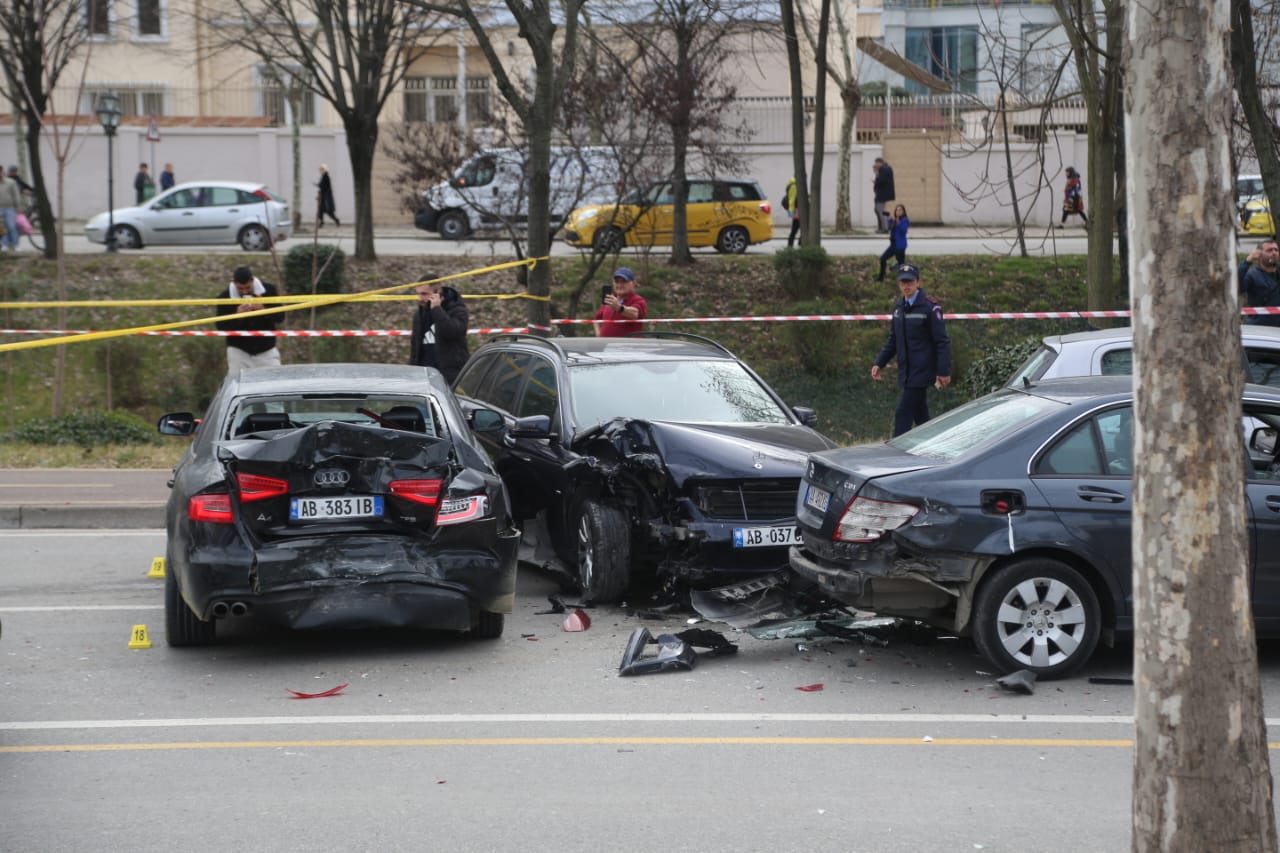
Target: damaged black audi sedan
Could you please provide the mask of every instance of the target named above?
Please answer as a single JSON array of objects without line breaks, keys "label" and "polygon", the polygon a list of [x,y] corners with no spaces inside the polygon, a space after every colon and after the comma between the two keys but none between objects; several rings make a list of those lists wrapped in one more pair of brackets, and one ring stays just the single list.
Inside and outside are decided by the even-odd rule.
[{"label": "damaged black audi sedan", "polygon": [[161,434],[195,436],[175,469],[167,511],[165,619],[169,646],[203,645],[214,641],[218,619],[248,614],[295,628],[409,627],[465,631],[484,639],[500,636],[513,605],[519,532],[512,522],[505,487],[474,435],[503,426],[499,413],[475,407],[465,417],[438,371],[420,367],[370,364],[318,364],[247,370],[226,379],[199,422],[190,412],[164,415],[158,423]]},{"label": "damaged black audi sedan", "polygon": [[812,428],[817,419],[812,410],[788,407],[758,375],[719,344],[698,336],[667,333],[644,333],[621,338],[549,338],[520,334],[498,335],[475,352],[453,386],[463,408],[490,407],[504,413],[507,430],[481,436],[508,488],[514,514],[526,536],[521,557],[576,577],[585,599],[603,604],[620,600],[637,574],[695,584],[750,577],[786,567],[788,547],[798,541],[794,513],[795,497],[808,453],[836,446]]},{"label": "damaged black audi sedan", "polygon": [[[917,619],[972,638],[978,649],[1002,671],[1029,670],[1043,679],[1066,675],[1085,663],[1099,643],[1133,628],[1131,541],[1133,493],[1133,409],[1132,376],[1053,380],[1000,390],[945,413],[885,443],[844,448],[810,456],[796,510],[803,542],[791,551],[791,569],[831,598],[883,614]],[[1253,614],[1259,636],[1280,634],[1280,467],[1276,455],[1280,421],[1280,392],[1250,385],[1244,393],[1242,431],[1248,449],[1246,489],[1249,515]]]}]

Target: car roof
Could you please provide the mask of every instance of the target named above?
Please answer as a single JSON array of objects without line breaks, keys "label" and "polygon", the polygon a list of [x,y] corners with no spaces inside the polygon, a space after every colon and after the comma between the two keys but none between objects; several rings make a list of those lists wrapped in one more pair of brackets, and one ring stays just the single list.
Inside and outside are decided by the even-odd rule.
[{"label": "car roof", "polygon": [[544,338],[537,336],[521,334],[497,336],[485,344],[481,351],[499,345],[517,344],[540,349],[557,351],[566,363],[572,364],[672,360],[712,360],[737,361],[736,356],[713,341],[694,337],[580,337]]},{"label": "car roof", "polygon": [[177,184],[166,192],[188,188],[221,187],[233,188],[249,192],[264,186],[261,182],[227,181],[220,180],[204,180],[200,181],[190,181]]},{"label": "car roof", "polygon": [[[1128,326],[1115,328],[1048,336],[1043,339],[1044,343],[1057,349],[1064,345],[1082,342],[1096,343],[1117,340],[1131,340],[1133,336],[1133,328]],[[1242,333],[1243,337],[1273,339],[1280,345],[1280,327],[1253,325],[1242,325]]]},{"label": "car roof", "polygon": [[[1134,388],[1133,375],[1112,376],[1066,377],[1042,380],[1022,389],[1010,387],[1001,390],[1022,391],[1041,397],[1067,403],[1091,400],[1101,403],[1130,399]],[[1269,386],[1245,384],[1244,395],[1248,399],[1272,403],[1280,403],[1280,389]]]},{"label": "car roof", "polygon": [[288,365],[244,370],[232,381],[238,385],[234,395],[331,393],[360,392],[421,394],[431,391],[441,395],[449,390],[440,372],[427,368],[409,365],[366,363],[325,363]]}]

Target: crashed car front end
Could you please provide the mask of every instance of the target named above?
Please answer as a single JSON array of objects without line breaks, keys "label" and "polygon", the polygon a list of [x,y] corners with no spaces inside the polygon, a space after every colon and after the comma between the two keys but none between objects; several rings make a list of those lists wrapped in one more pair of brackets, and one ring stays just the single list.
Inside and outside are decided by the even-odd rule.
[{"label": "crashed car front end", "polygon": [[212,479],[195,495],[174,497],[189,504],[170,513],[181,552],[172,554],[187,604],[201,620],[247,611],[295,628],[397,626],[469,631],[479,613],[511,613],[514,599],[517,532],[509,522],[503,485],[473,448],[441,439],[374,426],[329,421],[258,437],[221,441],[216,450],[223,480]]},{"label": "crashed car front end", "polygon": [[595,490],[618,499],[631,513],[633,553],[654,565],[659,578],[677,578],[695,584],[769,573],[787,565],[787,548],[799,541],[794,515],[795,496],[808,452],[830,446],[825,437],[797,425],[715,425],[679,424],[619,418],[592,431],[574,447],[592,462],[579,468],[577,490]]}]

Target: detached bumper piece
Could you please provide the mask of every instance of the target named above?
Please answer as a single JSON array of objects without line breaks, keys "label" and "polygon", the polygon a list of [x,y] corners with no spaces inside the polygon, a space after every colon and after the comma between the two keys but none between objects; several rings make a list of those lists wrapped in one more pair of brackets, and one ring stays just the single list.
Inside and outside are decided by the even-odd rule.
[{"label": "detached bumper piece", "polygon": [[[629,639],[619,670],[619,676],[639,675],[669,671],[687,671],[693,669],[699,657],[711,657],[735,654],[739,648],[716,632],[705,629],[691,629],[675,634],[661,634],[655,639],[644,626],[635,629]],[[658,646],[657,654],[645,657],[646,648],[653,643]],[[707,650],[700,653],[695,650],[696,646]]]}]

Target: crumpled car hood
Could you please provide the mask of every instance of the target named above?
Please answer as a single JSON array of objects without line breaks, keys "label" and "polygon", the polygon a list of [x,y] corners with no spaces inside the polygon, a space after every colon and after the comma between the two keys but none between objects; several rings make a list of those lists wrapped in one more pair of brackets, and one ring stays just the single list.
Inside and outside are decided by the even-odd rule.
[{"label": "crumpled car hood", "polygon": [[673,481],[680,487],[689,479],[728,479],[802,476],[808,453],[835,447],[831,441],[808,427],[788,424],[722,424],[708,425],[649,422],[647,426],[656,451],[662,458]]}]

